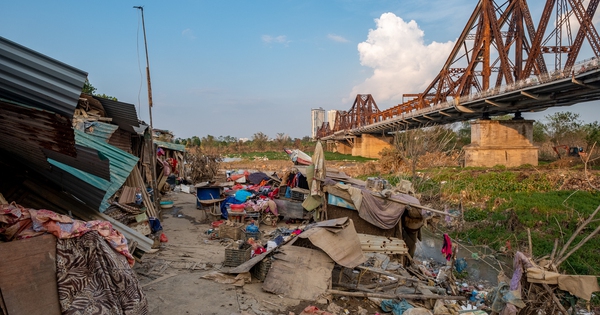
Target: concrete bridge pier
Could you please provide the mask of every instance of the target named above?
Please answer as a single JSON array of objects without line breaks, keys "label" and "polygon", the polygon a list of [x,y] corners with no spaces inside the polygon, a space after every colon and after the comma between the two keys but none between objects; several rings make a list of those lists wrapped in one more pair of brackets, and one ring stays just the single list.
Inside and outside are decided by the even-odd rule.
[{"label": "concrete bridge pier", "polygon": [[471,144],[464,147],[465,153],[465,161],[464,166],[471,167],[492,167],[496,165],[503,165],[507,167],[516,167],[525,164],[538,165],[538,147],[533,145],[533,120],[478,120],[471,123]]},{"label": "concrete bridge pier", "polygon": [[385,136],[369,134],[363,134],[358,136],[349,136],[344,140],[335,140],[335,142],[330,142],[328,141],[326,145],[327,149],[333,152],[337,152],[343,154],[350,154],[353,156],[360,156],[370,158],[380,158],[379,153],[385,148],[392,148],[393,136]]}]

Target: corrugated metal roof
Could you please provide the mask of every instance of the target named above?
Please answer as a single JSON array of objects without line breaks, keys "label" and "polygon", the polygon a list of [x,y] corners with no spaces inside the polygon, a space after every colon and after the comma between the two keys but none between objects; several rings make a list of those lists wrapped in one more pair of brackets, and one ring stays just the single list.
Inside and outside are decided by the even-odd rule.
[{"label": "corrugated metal roof", "polygon": [[116,125],[110,124],[97,121],[91,122],[84,122],[86,134],[87,133],[100,138],[104,141],[108,143],[108,140],[118,128],[120,126]]},{"label": "corrugated metal roof", "polygon": [[41,169],[34,165],[28,165],[35,171],[56,184],[60,186],[63,190],[94,209],[98,209],[106,192],[97,188],[62,170],[57,167],[51,167],[48,163],[49,169],[45,168]]},{"label": "corrugated metal roof", "polygon": [[172,150],[183,152],[185,152],[185,146],[180,144],[155,140],[154,139],[154,143],[159,147],[166,148]]},{"label": "corrugated metal roof", "polygon": [[106,180],[110,180],[110,171],[108,159],[101,157],[98,151],[94,149],[76,145],[77,153],[77,157],[71,157],[48,150],[43,149],[44,153],[48,158],[73,167],[85,172],[95,175]]},{"label": "corrugated metal roof", "polygon": [[[111,145],[97,139],[97,138],[76,130],[75,135],[76,142],[77,144],[98,150],[102,155],[109,159],[112,185],[107,191],[104,200],[105,201],[110,197],[121,187],[133,169],[136,165],[139,158]],[[105,202],[104,202],[100,209],[102,213],[109,205]]]},{"label": "corrugated metal roof", "polygon": [[0,97],[13,100],[28,105],[48,110],[71,117],[76,107],[87,73],[6,39],[0,36]]},{"label": "corrugated metal roof", "polygon": [[75,129],[75,137],[77,144],[90,148],[96,149],[100,154],[109,159],[110,169],[110,181],[104,180],[98,177],[74,168],[56,161],[48,161],[57,167],[90,184],[99,189],[106,191],[98,211],[103,212],[109,205],[107,201],[123,184],[137,163],[138,158],[124,151],[106,143],[98,138]]},{"label": "corrugated metal roof", "polygon": [[138,116],[134,105],[132,104],[106,99],[107,98],[93,97],[100,102],[106,111],[106,116],[113,118],[112,123],[118,125],[122,129],[129,132],[133,133],[137,133],[134,127],[139,127]]}]

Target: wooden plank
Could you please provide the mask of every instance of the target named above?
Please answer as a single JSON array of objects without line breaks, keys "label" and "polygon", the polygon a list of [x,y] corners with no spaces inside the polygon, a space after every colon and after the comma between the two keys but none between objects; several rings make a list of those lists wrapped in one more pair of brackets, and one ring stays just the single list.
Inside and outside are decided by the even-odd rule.
[{"label": "wooden plank", "polygon": [[384,294],[365,292],[351,292],[335,290],[327,290],[327,294],[328,293],[335,295],[340,295],[356,297],[370,297],[388,299],[403,299],[420,300],[433,299],[456,300],[466,300],[466,296],[458,296],[436,295],[430,295],[408,294],[395,294],[397,295],[389,294]]},{"label": "wooden plank", "polygon": [[163,275],[163,276],[156,279],[150,282],[140,286],[143,288],[151,285],[165,280],[175,276],[177,275],[176,273],[172,273],[172,274]]},{"label": "wooden plank", "polygon": [[0,308],[1,314],[8,314],[8,310],[6,308],[6,304],[5,306],[4,301],[1,290],[0,291]]},{"label": "wooden plank", "polygon": [[56,272],[56,240],[53,235],[47,234],[29,239],[0,243],[0,260],[2,264],[0,271],[0,289],[8,314],[13,315],[61,314],[58,294]]},{"label": "wooden plank", "polygon": [[363,252],[374,252],[390,254],[398,254],[400,255],[408,253],[408,249],[404,241],[398,238],[365,234],[358,233],[359,238]]}]

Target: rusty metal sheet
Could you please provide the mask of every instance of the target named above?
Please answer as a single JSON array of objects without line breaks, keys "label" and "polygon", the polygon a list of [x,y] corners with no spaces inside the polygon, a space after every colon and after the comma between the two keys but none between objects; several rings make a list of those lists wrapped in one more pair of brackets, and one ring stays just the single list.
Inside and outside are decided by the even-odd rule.
[{"label": "rusty metal sheet", "polygon": [[12,102],[0,100],[0,147],[24,160],[34,164],[39,167],[48,168],[49,164],[46,161],[46,157],[42,151],[44,149],[72,157],[76,156],[74,133],[72,126],[71,119],[59,114],[31,107],[16,104]]},{"label": "rusty metal sheet", "polygon": [[86,78],[87,73],[18,44],[0,36],[0,98],[9,99],[71,117],[77,105],[80,94]]},{"label": "rusty metal sheet", "polygon": [[107,180],[110,180],[110,175],[109,160],[101,157],[98,151],[92,148],[76,145],[77,153],[77,157],[71,157],[49,150],[43,149],[44,154],[49,158],[57,161],[61,163],[66,164],[83,171]]}]

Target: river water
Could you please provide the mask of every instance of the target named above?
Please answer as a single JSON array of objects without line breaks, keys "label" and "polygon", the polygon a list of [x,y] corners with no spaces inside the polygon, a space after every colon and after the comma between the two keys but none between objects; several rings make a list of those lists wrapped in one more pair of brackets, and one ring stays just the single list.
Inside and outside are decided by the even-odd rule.
[{"label": "river water", "polygon": [[[495,252],[486,246],[478,246],[464,245],[459,240],[458,258],[465,258],[467,263],[466,274],[466,280],[472,284],[481,284],[485,286],[496,286],[499,272],[503,272],[508,278],[512,277],[513,268],[512,257],[502,253]],[[422,241],[418,243],[415,253],[415,259],[422,261],[432,261],[439,265],[445,265],[446,261],[445,256],[440,252],[443,245],[443,236],[440,234],[435,234],[426,228],[422,228]]]}]

